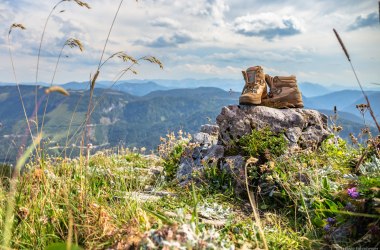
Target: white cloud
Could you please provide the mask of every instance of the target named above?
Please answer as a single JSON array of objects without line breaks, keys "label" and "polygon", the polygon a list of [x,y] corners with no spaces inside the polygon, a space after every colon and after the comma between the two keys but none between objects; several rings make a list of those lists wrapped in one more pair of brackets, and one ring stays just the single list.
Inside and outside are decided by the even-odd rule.
[{"label": "white cloud", "polygon": [[224,23],[224,16],[225,12],[229,11],[229,6],[223,1],[225,0],[206,0],[205,9],[202,10],[202,14],[208,15],[209,16],[213,18],[214,24],[219,25],[223,25]]},{"label": "white cloud", "polygon": [[236,18],[234,24],[235,31],[240,34],[247,36],[254,36],[263,37],[266,39],[271,40],[276,37],[289,36],[295,35],[301,33],[304,29],[301,21],[297,17],[293,16],[280,16],[272,12],[266,13],[261,13],[257,15],[253,14],[250,14]]},{"label": "white cloud", "polygon": [[[164,71],[154,69],[144,70],[146,65],[141,65],[141,78],[195,78],[202,77],[241,78],[240,70],[252,65],[261,65],[270,72],[281,74],[300,72],[302,80],[325,83],[350,82],[353,75],[342,70],[348,67],[341,50],[332,32],[332,28],[336,28],[344,40],[363,82],[379,82],[378,70],[380,62],[376,57],[380,41],[377,28],[362,28],[347,32],[351,24],[365,25],[375,18],[367,13],[377,13],[377,1],[367,1],[347,0],[344,5],[338,0],[317,0],[313,1],[295,0],[248,1],[204,0],[182,1],[158,0],[145,0],[143,1],[125,1],[115,22],[106,51],[106,55],[122,50],[136,57],[153,54],[163,61],[166,67]],[[57,80],[61,82],[76,80],[80,81],[88,79],[89,75],[96,67],[118,3],[113,0],[86,1],[92,6],[91,11],[80,7],[73,2],[63,2],[53,15],[44,38],[41,61],[41,68],[50,69],[65,39],[71,36],[77,37],[84,43],[85,49],[83,53],[70,49],[63,52],[71,56],[61,61]],[[16,66],[21,81],[33,81],[35,73],[36,54],[45,20],[50,10],[57,1],[53,0],[38,1],[28,0],[7,1],[0,1],[0,60],[5,65],[0,69],[1,81],[13,81],[13,76],[7,71],[9,59],[5,38],[9,27],[13,22],[23,23],[28,30],[15,32],[12,37]],[[120,65],[112,60],[102,73],[103,78],[109,76],[105,70],[115,71]],[[41,80],[50,80],[52,72],[41,71]],[[63,13],[58,12],[65,9]]]},{"label": "white cloud", "polygon": [[178,28],[180,27],[180,23],[177,21],[173,19],[166,17],[159,17],[159,18],[152,20],[149,21],[149,23],[153,26],[161,27],[172,28]]},{"label": "white cloud", "polygon": [[212,76],[213,75],[219,75],[217,76],[234,73],[235,74],[241,72],[241,70],[242,69],[231,66],[220,67],[212,64],[184,64],[184,69],[189,72],[196,73],[204,74]]},{"label": "white cloud", "polygon": [[163,35],[158,37],[154,39],[150,39],[142,40],[140,39],[135,41],[135,45],[143,45],[149,47],[158,48],[173,47],[177,47],[178,45],[187,43],[191,41],[192,41],[192,37],[188,34],[185,32],[177,32],[171,35]]}]

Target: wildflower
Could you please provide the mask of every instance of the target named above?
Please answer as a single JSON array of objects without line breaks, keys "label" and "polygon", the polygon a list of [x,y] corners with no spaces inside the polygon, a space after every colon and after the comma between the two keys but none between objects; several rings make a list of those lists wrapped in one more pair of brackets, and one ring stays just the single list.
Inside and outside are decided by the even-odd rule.
[{"label": "wildflower", "polygon": [[328,223],[332,225],[336,223],[336,219],[334,218],[328,217],[326,220]]},{"label": "wildflower", "polygon": [[349,135],[352,142],[352,144],[358,144],[358,140],[357,139],[353,134],[354,133],[350,133]]},{"label": "wildflower", "polygon": [[347,194],[352,198],[355,199],[359,197],[359,193],[356,188],[357,187],[352,187],[354,188],[350,188],[347,190]]},{"label": "wildflower", "polygon": [[366,104],[360,104],[356,105],[356,107],[361,113],[365,113],[367,110],[369,106]]},{"label": "wildflower", "polygon": [[325,225],[323,229],[328,232],[328,230],[329,232],[331,228],[330,224],[326,224],[328,225]]}]

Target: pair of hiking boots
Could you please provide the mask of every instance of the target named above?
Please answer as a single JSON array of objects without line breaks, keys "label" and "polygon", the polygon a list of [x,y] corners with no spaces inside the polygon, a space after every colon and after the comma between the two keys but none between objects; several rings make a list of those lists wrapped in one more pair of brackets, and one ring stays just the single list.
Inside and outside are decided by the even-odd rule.
[{"label": "pair of hiking boots", "polygon": [[[262,105],[274,108],[303,108],[303,104],[301,92],[299,90],[297,84],[296,76],[278,76],[272,77],[267,74],[265,74],[261,66],[249,67],[246,71],[242,71],[245,82],[245,86],[239,99],[239,105]],[[266,89],[268,84],[270,91]]]}]

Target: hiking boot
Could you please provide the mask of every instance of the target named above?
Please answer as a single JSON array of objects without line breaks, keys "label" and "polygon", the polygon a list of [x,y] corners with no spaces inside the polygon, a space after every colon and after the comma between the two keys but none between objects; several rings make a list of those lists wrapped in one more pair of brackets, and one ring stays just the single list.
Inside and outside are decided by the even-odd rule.
[{"label": "hiking boot", "polygon": [[254,67],[249,67],[246,71],[242,71],[245,82],[245,86],[244,87],[241,95],[239,99],[239,105],[256,105],[261,104],[262,99],[267,97],[267,88],[265,80],[265,75],[261,66],[256,66]]},{"label": "hiking boot", "polygon": [[266,74],[265,79],[268,85],[269,85],[270,91],[267,97],[262,99],[262,104],[265,106],[275,108],[302,108],[304,107],[301,93],[298,88],[297,83],[296,76],[287,76],[289,77],[282,76],[278,76],[272,77]]}]

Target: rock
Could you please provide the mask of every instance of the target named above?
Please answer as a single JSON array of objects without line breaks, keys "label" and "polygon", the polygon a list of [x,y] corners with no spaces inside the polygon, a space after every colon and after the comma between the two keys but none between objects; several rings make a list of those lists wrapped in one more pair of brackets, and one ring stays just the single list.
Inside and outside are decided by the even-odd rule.
[{"label": "rock", "polygon": [[240,156],[241,155],[237,155],[235,156],[231,156],[225,157],[225,158],[222,165],[221,164],[221,169],[233,174],[242,178],[239,179],[243,179],[245,174],[243,173],[245,172],[240,170],[244,169],[245,162],[244,157]]},{"label": "rock", "polygon": [[245,181],[244,183],[245,177],[245,170],[244,172],[245,161],[244,157],[240,156],[241,155],[237,155],[235,156],[231,156],[225,157],[225,158],[222,162],[221,166],[221,170],[227,171],[227,172],[231,174],[234,179],[236,183],[235,190],[236,193],[241,193],[246,190],[245,189]]},{"label": "rock", "polygon": [[217,163],[219,159],[223,157],[224,155],[224,147],[220,145],[213,145],[213,146],[209,148],[206,154],[203,158],[203,161],[209,163]]},{"label": "rock", "polygon": [[315,110],[294,108],[296,109],[276,109],[263,106],[232,105],[223,108],[220,115],[216,118],[219,129],[219,144],[226,146],[230,145],[232,141],[236,141],[245,135],[250,134],[253,129],[258,129],[267,126],[275,133],[284,132],[290,147],[295,147],[308,148],[318,145],[331,134],[327,127],[327,116]]},{"label": "rock", "polygon": [[[289,145],[292,149],[303,148],[313,148],[321,143],[330,133],[327,127],[327,117],[316,110],[300,109],[277,109],[261,106],[232,105],[232,106],[223,107],[221,112],[216,119],[218,125],[214,125],[206,124],[201,127],[201,131],[193,135],[192,142],[198,145],[197,147],[190,149],[182,156],[176,175],[177,180],[182,184],[186,184],[196,176],[203,171],[206,166],[216,166],[231,173],[237,184],[236,189],[237,193],[245,190],[245,176],[244,171],[245,159],[241,156],[235,142],[245,135],[251,134],[252,130],[263,128],[267,126],[275,133],[283,132],[287,140]],[[307,182],[306,176],[299,176],[301,182]],[[266,188],[271,191],[273,185]]]},{"label": "rock", "polygon": [[198,132],[192,136],[192,142],[199,144],[202,148],[208,148],[213,145],[217,144],[218,139],[217,136],[213,136],[207,133],[202,132]]},{"label": "rock", "polygon": [[206,124],[201,126],[201,130],[200,131],[204,133],[206,133],[210,135],[216,135],[216,137],[219,133],[219,126],[217,125]]},{"label": "rock", "polygon": [[[192,150],[191,154],[185,154],[181,158],[179,166],[176,173],[176,179],[179,180],[181,185],[185,185],[194,175],[195,172],[199,172],[203,170],[204,165],[218,164],[219,159],[223,157],[224,153],[224,149],[223,146],[218,145],[214,145],[205,150],[200,147],[197,147]],[[191,155],[191,157],[188,156]]]},{"label": "rock", "polygon": [[176,179],[181,182],[185,181],[191,178],[192,176],[193,171],[194,171],[199,168],[201,168],[201,166],[200,164],[196,164],[192,158],[188,157],[182,157],[179,164],[176,174]]},{"label": "rock", "polygon": [[192,178],[194,172],[201,171],[204,167],[202,162],[209,164],[217,164],[219,160],[224,154],[224,149],[221,145],[216,145],[218,141],[218,126],[206,124],[202,126],[201,130],[205,132],[201,132],[195,133],[192,137],[192,142],[199,145],[192,149],[187,149],[187,152],[184,153],[180,160],[180,163],[176,173],[176,179],[179,180],[182,185],[186,184],[188,180]]}]

